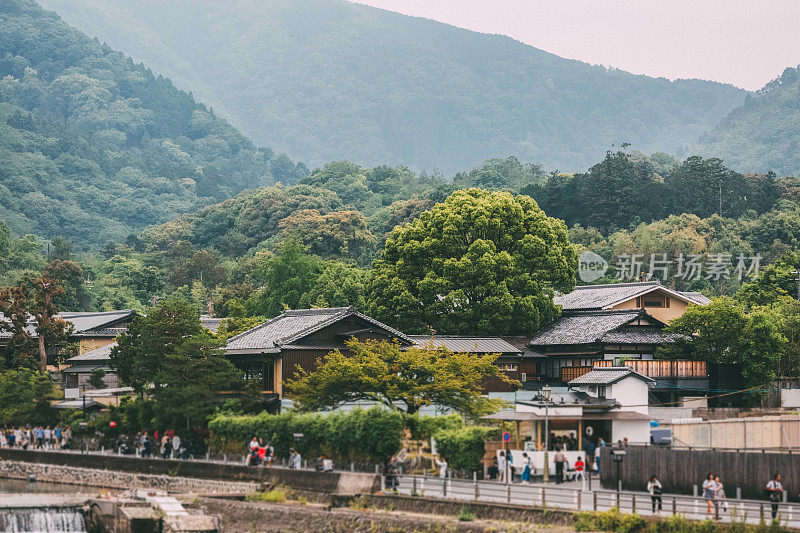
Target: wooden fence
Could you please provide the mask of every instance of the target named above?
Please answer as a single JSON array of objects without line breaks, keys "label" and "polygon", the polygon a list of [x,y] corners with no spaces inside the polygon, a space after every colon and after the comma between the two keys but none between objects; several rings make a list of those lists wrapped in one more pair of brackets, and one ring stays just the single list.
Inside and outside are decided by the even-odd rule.
[{"label": "wooden fence", "polygon": [[620,478],[617,477],[617,465],[611,457],[611,447],[601,448],[600,473],[602,486],[611,489],[617,488],[617,480],[621,478],[623,490],[644,491],[651,476],[657,475],[666,492],[692,494],[694,485],[700,485],[709,472],[719,475],[729,498],[735,497],[737,487],[741,489],[742,498],[765,500],[764,488],[774,473],[780,473],[789,501],[800,502],[800,454],[787,452],[725,451],[713,450],[677,449],[658,446],[628,446],[619,467]]}]

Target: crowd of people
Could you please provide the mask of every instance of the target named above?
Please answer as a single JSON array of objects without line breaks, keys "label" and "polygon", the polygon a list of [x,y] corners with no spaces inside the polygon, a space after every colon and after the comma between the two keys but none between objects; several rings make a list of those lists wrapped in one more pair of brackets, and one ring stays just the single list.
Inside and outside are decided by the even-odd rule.
[{"label": "crowd of people", "polygon": [[53,427],[47,426],[25,427],[5,427],[0,430],[0,447],[9,448],[56,450],[63,449],[69,449],[72,443],[72,431],[69,425],[62,428],[59,424]]},{"label": "crowd of people", "polygon": [[[192,455],[192,445],[189,439],[183,439],[172,430],[167,430],[162,433],[156,430],[151,437],[148,431],[144,431],[136,437],[141,457],[160,457],[164,459],[189,459]],[[118,450],[119,454],[133,453],[127,435],[120,435],[118,442]]]}]

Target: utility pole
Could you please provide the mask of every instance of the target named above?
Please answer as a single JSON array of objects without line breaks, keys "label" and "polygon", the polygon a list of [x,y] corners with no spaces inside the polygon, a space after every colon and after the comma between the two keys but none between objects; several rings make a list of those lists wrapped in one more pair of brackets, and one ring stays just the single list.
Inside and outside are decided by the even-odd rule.
[{"label": "utility pole", "polygon": [[800,270],[799,270],[791,272],[796,276],[795,280],[797,283],[797,298],[799,302],[800,300]]}]

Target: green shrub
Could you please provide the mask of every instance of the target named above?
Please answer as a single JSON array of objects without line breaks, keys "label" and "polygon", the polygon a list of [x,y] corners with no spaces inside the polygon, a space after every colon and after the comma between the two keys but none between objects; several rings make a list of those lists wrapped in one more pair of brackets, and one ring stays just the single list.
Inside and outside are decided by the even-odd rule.
[{"label": "green shrub", "polygon": [[465,506],[460,508],[459,516],[458,517],[460,521],[466,522],[470,522],[475,520],[475,515],[468,506]]},{"label": "green shrub", "polygon": [[412,438],[418,440],[429,440],[436,433],[442,430],[463,428],[465,424],[462,416],[458,414],[454,414],[438,416],[428,416],[417,413],[405,418],[406,427],[410,430]]},{"label": "green shrub", "polygon": [[437,451],[447,462],[449,467],[454,469],[471,471],[480,470],[485,452],[484,442],[498,431],[496,427],[478,426],[467,426],[457,429],[449,429],[441,430],[434,434]]},{"label": "green shrub", "polygon": [[[208,427],[211,433],[210,442],[215,449],[245,453],[248,442],[255,436],[272,443],[278,456],[287,456],[290,448],[294,447],[305,457],[312,458],[322,454],[341,460],[351,461],[364,460],[380,462],[397,453],[402,447],[403,419],[401,414],[377,407],[366,410],[358,409],[347,413],[337,412],[328,414],[287,412],[276,415],[262,414],[250,416],[234,416],[222,414],[211,420]],[[303,436],[297,443],[292,436],[300,432]]]},{"label": "green shrub", "polygon": [[273,489],[268,491],[258,492],[248,495],[247,501],[254,501],[277,502],[285,502],[287,498],[286,494],[283,490],[277,489]]}]

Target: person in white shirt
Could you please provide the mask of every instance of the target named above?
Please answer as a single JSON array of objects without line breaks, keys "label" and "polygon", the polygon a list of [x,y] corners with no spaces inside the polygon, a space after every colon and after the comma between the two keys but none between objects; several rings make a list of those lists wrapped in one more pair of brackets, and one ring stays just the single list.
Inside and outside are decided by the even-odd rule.
[{"label": "person in white shirt", "polygon": [[715,476],[713,473],[709,473],[706,479],[703,481],[702,486],[703,497],[707,503],[707,515],[710,519],[714,515],[716,495],[716,490],[717,488],[715,480]]},{"label": "person in white shirt", "polygon": [[656,476],[652,476],[651,480],[648,482],[647,489],[651,497],[652,511],[655,515],[656,512],[660,513],[662,509],[662,486],[660,482]]},{"label": "person in white shirt", "polygon": [[434,458],[434,461],[437,468],[439,468],[439,477],[441,478],[443,494],[445,490],[445,485],[447,482],[446,475],[447,477],[447,471],[448,465],[446,460],[442,459],[441,462],[438,458]]},{"label": "person in white shirt", "polygon": [[501,483],[505,482],[506,471],[507,467],[505,453],[503,450],[500,450],[498,460],[498,470],[499,476],[498,478]]},{"label": "person in white shirt", "polygon": [[773,519],[777,519],[778,508],[778,504],[781,500],[782,494],[784,490],[782,486],[780,473],[775,473],[772,480],[767,483],[766,488],[769,494],[769,498],[772,503],[771,515]]}]

